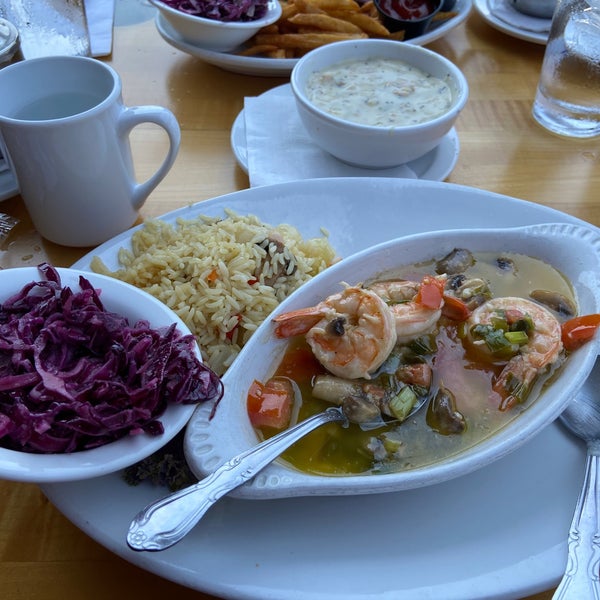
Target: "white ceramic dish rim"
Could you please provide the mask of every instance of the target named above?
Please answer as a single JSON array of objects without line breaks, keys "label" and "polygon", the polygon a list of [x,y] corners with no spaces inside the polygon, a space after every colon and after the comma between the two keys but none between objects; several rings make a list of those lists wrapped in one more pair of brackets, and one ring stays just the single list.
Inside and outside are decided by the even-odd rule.
[{"label": "white ceramic dish rim", "polygon": [[[543,224],[523,228],[437,231],[400,238],[365,250],[343,260],[308,282],[282,303],[272,314],[316,304],[320,299],[340,289],[340,281],[352,284],[377,276],[397,266],[441,257],[456,247],[466,247],[473,251],[512,251],[538,257],[551,263],[573,283],[581,314],[600,312],[600,236],[593,230],[565,224]],[[232,495],[243,498],[278,498],[306,495],[331,495],[362,494],[397,491],[435,484],[476,470],[518,448],[557,417],[591,371],[598,353],[597,342],[592,342],[572,354],[556,380],[545,391],[542,397],[495,435],[453,457],[430,466],[397,473],[340,477],[322,477],[303,473],[279,461],[270,465],[251,481],[234,491]],[[255,445],[258,441],[246,413],[245,398],[253,378],[263,381],[269,378],[288,341],[273,338],[273,324],[268,320],[258,329],[223,378],[225,394],[213,420],[209,421],[210,407],[199,406],[189,422],[185,436],[186,457],[191,468],[200,479],[225,461]]]},{"label": "white ceramic dish rim", "polygon": [[[60,482],[92,478],[118,471],[145,458],[166,444],[186,425],[196,406],[171,404],[160,418],[165,432],[157,437],[144,434],[127,437],[94,449],[62,454],[38,454],[21,452],[0,448],[0,477],[8,480],[37,483]],[[76,269],[57,268],[63,286],[69,286],[75,291],[79,289],[78,283],[79,275],[86,277],[96,289],[101,288],[100,298],[107,309],[125,316],[132,322],[142,319],[148,319],[153,327],[165,326],[175,323],[182,334],[187,335],[191,333],[179,317],[161,302],[145,292],[117,279]],[[7,298],[31,281],[39,281],[43,279],[36,267],[19,267],[5,270],[14,280],[14,288],[8,293],[3,289],[1,293],[1,299]],[[132,302],[132,294],[137,301]]]},{"label": "white ceramic dish rim", "polygon": [[[423,156],[408,163],[408,167],[415,172],[417,178],[435,181],[444,181],[452,171],[457,163],[460,151],[460,142],[454,126],[442,139],[441,143],[435,148]],[[246,133],[244,109],[242,109],[235,119],[231,130],[230,139],[232,150],[241,169],[248,175],[248,151],[246,143]],[[284,84],[265,92],[260,96],[291,94],[290,84]],[[385,176],[390,177],[388,169]],[[285,130],[280,132],[285,135]]]},{"label": "white ceramic dish rim", "polygon": [[[316,49],[302,57],[294,67],[291,74],[290,83],[294,96],[308,111],[323,119],[361,134],[370,133],[382,135],[391,132],[412,132],[417,137],[421,131],[429,129],[456,117],[468,102],[469,88],[466,78],[462,72],[454,63],[443,56],[427,48],[415,45],[403,44],[388,40],[371,39],[338,42]],[[377,57],[394,58],[408,62],[419,61],[438,61],[447,72],[447,77],[455,84],[456,96],[450,108],[440,116],[421,123],[401,126],[381,127],[367,125],[346,120],[326,112],[309,100],[304,90],[303,81],[313,72],[338,63],[350,60],[354,57],[358,58]],[[324,52],[333,52],[342,55],[331,60],[318,60]],[[368,54],[356,56],[352,49],[358,52],[359,47],[369,47]],[[303,76],[302,70],[309,69],[312,62],[317,64]]]},{"label": "white ceramic dish rim", "polygon": [[268,7],[268,11],[262,18],[251,21],[220,21],[216,19],[211,19],[186,13],[173,8],[165,4],[159,0],[149,0],[157,9],[173,16],[187,21],[191,23],[195,22],[206,27],[214,28],[216,30],[236,30],[240,31],[247,30],[255,30],[275,22],[281,14],[281,4],[277,1],[269,0]]},{"label": "white ceramic dish rim", "polygon": [[[214,51],[187,43],[180,37],[159,13],[156,17],[155,24],[159,33],[166,43],[181,51],[201,59],[210,64],[235,73],[258,76],[288,76],[299,59],[272,59],[260,57],[251,57],[239,55],[234,52],[224,52]],[[448,32],[466,21],[472,9],[472,0],[458,0],[454,9],[457,15],[438,26],[430,30],[425,34],[407,41],[406,44],[426,45],[442,37]]]},{"label": "white ceramic dish rim", "polygon": [[492,14],[488,4],[488,0],[473,0],[473,4],[475,9],[484,20],[492,27],[512,37],[526,41],[546,46],[548,37],[548,33],[539,33],[525,30],[517,26],[511,25],[501,20]]},{"label": "white ceramic dish rim", "polygon": [[[124,535],[133,514],[165,492],[150,486],[129,487],[117,473],[87,481],[43,485],[42,490],[64,515],[93,539],[127,561],[181,585],[232,600],[334,600],[428,599],[433,600],[507,600],[543,591],[558,583],[566,561],[566,533],[583,476],[584,449],[556,423],[519,450],[486,469],[434,488],[437,493],[432,499],[431,488],[373,496],[282,500],[258,503],[223,498],[187,538],[166,553],[141,554],[130,551]],[[177,217],[192,218],[200,214],[222,215],[224,207],[255,214],[272,222],[292,222],[306,235],[315,235],[313,213],[304,210],[322,208],[336,245],[345,255],[398,235],[446,227],[487,227],[491,216],[500,227],[555,221],[591,226],[580,219],[547,206],[455,184],[408,180],[339,179],[304,181],[232,193],[173,211],[161,217],[171,222]],[[91,257],[98,253],[110,268],[117,267],[116,250],[131,243],[129,233],[115,237],[73,265],[89,270]],[[398,503],[416,519],[390,521],[382,528],[381,513],[397,509]],[[458,519],[445,526],[434,516],[439,513],[439,493]],[[348,527],[354,528],[371,550],[366,556],[347,542]],[[309,561],[314,570],[297,569],[298,561]],[[354,512],[359,507],[365,517],[357,525]],[[438,566],[433,579],[428,575],[433,559]],[[425,531],[418,519],[419,514],[428,515]],[[367,210],[360,205],[364,197],[372,198]],[[398,218],[380,217],[392,209]],[[522,502],[506,508],[517,496]],[[403,213],[395,212],[400,201]],[[322,541],[315,548],[315,535]],[[331,533],[322,537],[324,527]]]}]

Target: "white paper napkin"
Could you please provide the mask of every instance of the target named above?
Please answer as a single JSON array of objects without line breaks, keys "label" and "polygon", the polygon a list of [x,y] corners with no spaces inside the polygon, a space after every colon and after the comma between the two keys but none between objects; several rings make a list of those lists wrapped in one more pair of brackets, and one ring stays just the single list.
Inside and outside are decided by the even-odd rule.
[{"label": "white paper napkin", "polygon": [[112,52],[114,16],[115,10],[115,0],[84,0],[90,47],[91,56],[96,57],[109,56]]},{"label": "white paper napkin", "polygon": [[342,177],[380,177],[417,178],[415,172],[407,165],[387,169],[372,170],[350,166],[338,160],[323,150],[314,143],[306,132],[297,113],[295,101],[291,93],[282,92],[255,97],[245,97],[244,109],[249,178],[251,187],[311,178]]},{"label": "white paper napkin", "polygon": [[488,0],[488,5],[491,13],[498,18],[508,24],[523,30],[539,33],[546,33],[550,31],[551,19],[545,19],[524,14],[515,9],[507,0]]}]

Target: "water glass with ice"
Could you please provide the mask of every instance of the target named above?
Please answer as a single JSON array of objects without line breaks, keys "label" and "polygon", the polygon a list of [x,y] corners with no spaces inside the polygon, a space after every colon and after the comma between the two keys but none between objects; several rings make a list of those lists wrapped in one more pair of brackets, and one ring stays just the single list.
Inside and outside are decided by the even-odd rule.
[{"label": "water glass with ice", "polygon": [[542,66],[541,73],[533,106],[533,116],[545,128],[557,134],[575,138],[588,138],[600,135],[600,0],[559,0],[553,18]]}]

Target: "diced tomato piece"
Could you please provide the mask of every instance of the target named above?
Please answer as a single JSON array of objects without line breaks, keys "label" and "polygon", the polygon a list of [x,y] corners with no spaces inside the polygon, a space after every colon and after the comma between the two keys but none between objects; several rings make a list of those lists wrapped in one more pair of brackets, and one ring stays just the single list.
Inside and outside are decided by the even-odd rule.
[{"label": "diced tomato piece", "polygon": [[415,302],[418,303],[427,308],[434,309],[438,309],[442,305],[444,289],[445,285],[444,281],[430,276],[425,275],[420,285],[419,290],[415,298]]},{"label": "diced tomato piece", "polygon": [[569,320],[562,324],[562,341],[564,346],[567,351],[573,351],[591,340],[594,336],[600,324],[600,314],[591,314],[577,317]]},{"label": "diced tomato piece", "polygon": [[444,305],[442,308],[442,314],[448,318],[460,322],[465,321],[470,316],[471,312],[467,305],[461,299],[448,295],[444,295]]},{"label": "diced tomato piece", "polygon": [[264,384],[256,380],[251,385],[247,398],[247,408],[250,420],[253,426],[258,428],[267,427],[282,430],[289,425],[294,399],[294,390],[290,381],[283,378],[272,378]]}]

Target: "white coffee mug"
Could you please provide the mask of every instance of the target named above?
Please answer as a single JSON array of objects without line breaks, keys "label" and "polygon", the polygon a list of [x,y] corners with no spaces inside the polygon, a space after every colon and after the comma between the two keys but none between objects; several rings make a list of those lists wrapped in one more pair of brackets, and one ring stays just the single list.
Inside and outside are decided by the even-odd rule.
[{"label": "white coffee mug", "polygon": [[[78,56],[53,56],[21,61],[0,70],[0,139],[10,167],[17,180],[20,192],[35,227],[43,237],[59,244],[78,247],[97,245],[130,227],[137,219],[139,210],[149,195],[167,174],[176,157],[180,142],[180,129],[176,118],[168,109],[157,106],[125,107],[121,97],[121,80],[113,68],[95,59]],[[164,128],[169,137],[169,149],[160,167],[149,179],[142,183],[136,181],[128,134],[138,125],[149,122]]]}]

